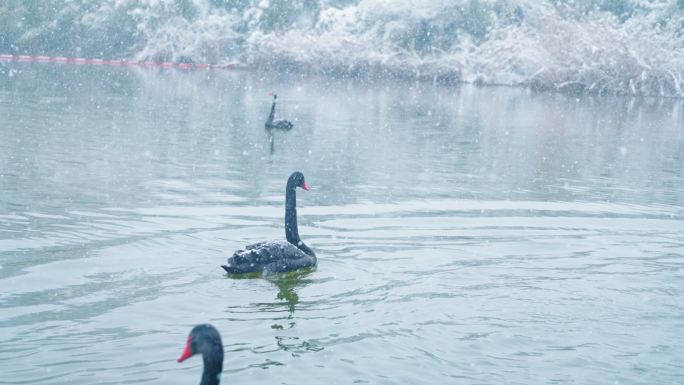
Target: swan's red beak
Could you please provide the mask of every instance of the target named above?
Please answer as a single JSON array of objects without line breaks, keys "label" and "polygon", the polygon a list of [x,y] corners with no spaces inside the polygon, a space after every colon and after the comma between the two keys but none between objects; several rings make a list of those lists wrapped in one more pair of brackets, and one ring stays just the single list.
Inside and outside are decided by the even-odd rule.
[{"label": "swan's red beak", "polygon": [[273,96],[274,94],[273,90],[272,92],[271,90],[269,93],[268,91],[268,96]]},{"label": "swan's red beak", "polygon": [[187,359],[193,355],[191,348],[191,345],[192,337],[190,336],[189,335],[183,352],[179,358],[178,357],[177,362],[182,362]]},{"label": "swan's red beak", "polygon": [[304,190],[309,191],[309,186],[305,183],[307,182],[303,182],[302,186],[301,186]]}]

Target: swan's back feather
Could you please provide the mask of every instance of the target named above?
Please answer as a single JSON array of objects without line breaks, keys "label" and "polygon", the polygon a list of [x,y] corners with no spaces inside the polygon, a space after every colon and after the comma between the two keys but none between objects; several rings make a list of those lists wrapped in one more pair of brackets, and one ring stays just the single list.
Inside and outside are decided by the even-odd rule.
[{"label": "swan's back feather", "polygon": [[282,120],[278,120],[271,122],[266,122],[265,124],[265,128],[268,129],[289,130],[293,128],[293,123],[287,120],[281,119]]}]

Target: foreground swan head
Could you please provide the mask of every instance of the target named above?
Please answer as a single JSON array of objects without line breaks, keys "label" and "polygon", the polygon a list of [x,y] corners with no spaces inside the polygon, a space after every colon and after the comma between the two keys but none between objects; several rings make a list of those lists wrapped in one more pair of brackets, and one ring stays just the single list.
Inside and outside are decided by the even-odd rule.
[{"label": "foreground swan head", "polygon": [[226,265],[222,265],[223,269],[229,273],[283,272],[316,266],[317,260],[315,253],[301,239],[298,232],[296,201],[296,191],[298,187],[308,191],[309,189],[304,176],[301,172],[295,171],[288,178],[285,191],[285,241],[279,240],[267,241],[249,245],[244,249],[236,251],[228,260]]},{"label": "foreground swan head", "polygon": [[219,385],[224,355],[223,346],[220,335],[214,326],[207,324],[194,326],[187,339],[185,347],[183,352],[177,361],[182,362],[196,354],[200,354],[203,356],[204,368],[200,385]]},{"label": "foreground swan head", "polygon": [[309,188],[305,180],[304,174],[298,171],[296,171],[292,173],[288,179],[287,185],[287,189],[299,187],[309,192]]}]

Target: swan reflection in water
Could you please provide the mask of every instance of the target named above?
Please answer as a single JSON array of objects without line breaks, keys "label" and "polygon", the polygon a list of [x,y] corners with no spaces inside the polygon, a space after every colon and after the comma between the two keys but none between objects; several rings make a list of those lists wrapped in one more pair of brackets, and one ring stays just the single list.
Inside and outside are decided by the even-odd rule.
[{"label": "swan reflection in water", "polygon": [[[297,291],[314,281],[307,277],[314,271],[314,267],[293,272],[279,274],[273,279],[268,279],[279,288],[276,298],[283,301],[288,310],[288,314],[287,318],[279,321],[288,324],[284,325],[277,322],[271,325],[271,329],[276,330],[292,329],[296,327],[296,323],[294,317],[295,310],[300,299]],[[288,333],[287,335],[275,335],[277,345],[280,350],[289,352],[292,356],[296,357],[304,353],[321,351],[325,349],[313,340],[301,339]]]},{"label": "swan reflection in water", "polygon": [[[280,302],[258,303],[254,304],[262,310],[272,311],[284,305],[287,307],[288,315],[287,319],[292,320],[295,312],[296,306],[299,302],[298,290],[308,285],[312,280],[308,278],[315,269],[311,267],[289,272],[279,273],[263,273],[259,272],[245,273],[230,273],[226,274],[226,278],[233,279],[245,279],[245,280],[262,278],[274,284],[278,290],[275,298]],[[285,329],[282,325],[276,324],[271,326],[274,329]],[[291,327],[295,326],[293,322],[289,326]]]},{"label": "swan reflection in water", "polygon": [[266,130],[267,135],[268,139],[270,152],[270,156],[274,154],[274,137],[273,130],[267,129]]},{"label": "swan reflection in water", "polygon": [[289,314],[288,319],[292,319],[294,314],[296,305],[299,303],[299,296],[297,293],[296,289],[300,289],[310,283],[312,281],[306,278],[316,269],[312,268],[309,268],[283,274],[278,274],[277,279],[268,279],[273,283],[274,283],[279,290],[276,296],[277,299],[285,301],[287,305]]},{"label": "swan reflection in water", "polygon": [[[295,271],[280,273],[257,273],[227,274],[227,278],[238,279],[247,279],[262,278],[272,283],[278,289],[273,302],[256,303],[252,304],[257,312],[262,312],[268,314],[276,313],[272,318],[272,323],[269,327],[277,334],[280,330],[284,334],[274,335],[278,350],[286,351],[295,356],[311,352],[315,352],[325,349],[315,341],[304,339],[292,334],[297,325],[295,317],[295,312],[298,307],[305,306],[310,306],[309,304],[301,305],[298,291],[313,282],[310,276],[316,269],[312,267]],[[287,316],[281,314],[286,310]]]}]

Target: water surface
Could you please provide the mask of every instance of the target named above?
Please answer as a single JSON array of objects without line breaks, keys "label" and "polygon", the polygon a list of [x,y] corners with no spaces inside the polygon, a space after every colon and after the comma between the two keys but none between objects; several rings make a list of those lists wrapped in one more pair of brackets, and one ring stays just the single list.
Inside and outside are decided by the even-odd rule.
[{"label": "water surface", "polygon": [[[676,384],[684,382],[684,107],[680,100],[600,98],[528,92],[520,89],[457,87],[408,82],[373,82],[232,72],[131,71],[99,68],[14,64],[0,66],[0,371],[4,384],[51,384],[198,383],[201,359],[175,363],[192,325],[210,321],[221,331],[225,345],[224,382],[245,384],[407,384],[411,383],[508,384]],[[254,241],[283,237],[283,193],[285,180],[292,170],[303,170],[313,191],[298,193],[300,234],[320,255],[317,271],[271,279],[231,279],[218,267],[234,250]],[[267,91],[280,91],[278,114],[295,122],[295,130],[269,138],[262,128],[270,106]]]}]

